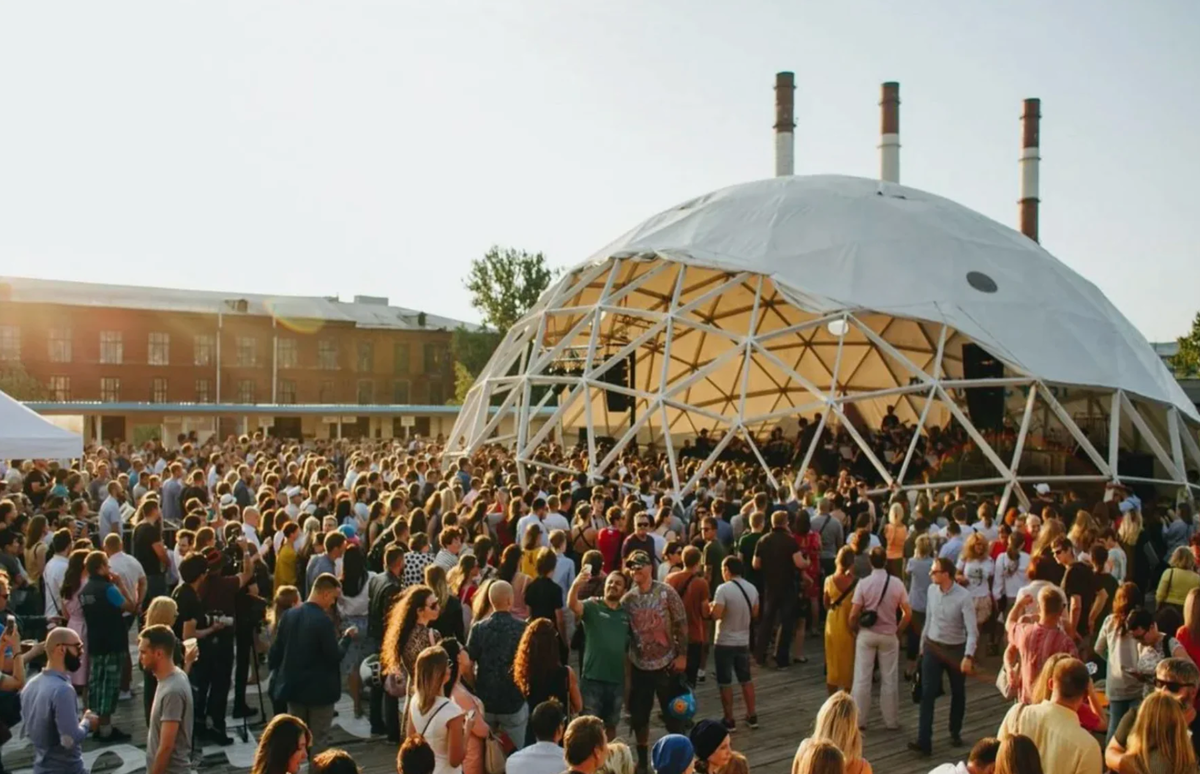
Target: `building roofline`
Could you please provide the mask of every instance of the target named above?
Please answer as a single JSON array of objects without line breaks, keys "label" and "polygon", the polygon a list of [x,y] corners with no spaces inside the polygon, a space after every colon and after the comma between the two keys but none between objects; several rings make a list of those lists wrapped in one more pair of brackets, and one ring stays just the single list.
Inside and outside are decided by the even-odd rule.
[{"label": "building roofline", "polygon": [[476,324],[404,307],[393,306],[383,297],[355,296],[353,301],[343,301],[336,296],[274,295],[233,291],[215,291],[97,283],[9,276],[0,276],[0,301],[65,305],[74,307],[134,309],[152,311],[235,316],[256,316],[273,318],[348,323],[358,328],[424,331],[452,330],[461,326],[471,330],[480,328]]},{"label": "building roofline", "polygon": [[[140,413],[195,415],[244,415],[248,414],[280,416],[295,415],[383,416],[392,415],[457,415],[462,407],[458,405],[428,405],[406,404],[369,405],[318,404],[157,403],[70,401],[64,402],[30,401],[23,404],[30,409],[41,414],[107,414]],[[555,407],[546,406],[539,411],[539,415],[548,416],[554,413]],[[494,414],[499,407],[493,406],[488,410]]]}]

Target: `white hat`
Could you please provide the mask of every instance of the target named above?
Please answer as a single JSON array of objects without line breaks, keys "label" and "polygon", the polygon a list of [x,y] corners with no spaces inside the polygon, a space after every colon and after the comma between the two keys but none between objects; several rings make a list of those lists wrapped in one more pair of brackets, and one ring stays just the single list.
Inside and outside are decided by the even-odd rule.
[{"label": "white hat", "polygon": [[1122,513],[1126,513],[1131,511],[1135,509],[1134,505],[1129,499],[1122,501],[1119,505],[1119,511]]},{"label": "white hat", "polygon": [[231,494],[225,494],[220,498],[219,505],[223,508],[232,505],[236,503],[235,497]]},{"label": "white hat", "polygon": [[298,497],[302,495],[302,490],[299,486],[294,486],[287,489],[286,493],[289,498],[294,497]]},{"label": "white hat", "polygon": [[1043,496],[1049,494],[1051,490],[1049,485],[1045,483],[1040,483],[1035,486],[1035,490],[1037,494]]}]

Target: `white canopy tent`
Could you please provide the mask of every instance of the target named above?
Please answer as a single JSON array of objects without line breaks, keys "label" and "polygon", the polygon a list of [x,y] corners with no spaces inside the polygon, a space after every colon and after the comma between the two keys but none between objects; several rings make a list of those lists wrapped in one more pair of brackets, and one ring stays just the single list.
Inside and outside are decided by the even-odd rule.
[{"label": "white canopy tent", "polygon": [[83,442],[80,436],[53,424],[4,393],[0,392],[0,459],[69,459],[83,457]]},{"label": "white canopy tent", "polygon": [[[535,452],[557,425],[561,432],[586,431],[588,475],[603,475],[633,440],[666,450],[677,490],[692,487],[735,437],[769,470],[760,442],[776,426],[792,432],[801,416],[818,430],[795,456],[802,476],[831,432],[848,436],[884,482],[913,490],[932,486],[920,458],[932,454],[929,433],[956,428],[980,466],[949,471],[931,458],[937,485],[996,485],[1025,501],[1022,485],[1040,481],[1127,481],[1185,486],[1200,468],[1199,414],[1143,337],[1096,287],[1026,237],[954,202],[909,187],[843,176],[790,177],[747,183],[699,197],[650,218],[578,266],[545,292],[532,312],[512,327],[472,389],[448,442],[452,459],[492,442],[508,443],[525,465],[546,465]],[[882,458],[869,437],[892,405],[898,418],[916,431],[909,445]],[[683,445],[705,429],[721,441],[685,466]],[[528,417],[558,397],[554,418],[531,436]],[[514,434],[496,436],[499,417],[514,411],[520,416]],[[1002,410],[984,423],[977,398],[986,393]],[[630,400],[633,411],[609,411],[613,394]],[[611,451],[598,455],[596,436],[613,438]],[[993,364],[985,373],[973,365],[981,356]],[[502,410],[489,417],[485,407],[499,403]]]}]

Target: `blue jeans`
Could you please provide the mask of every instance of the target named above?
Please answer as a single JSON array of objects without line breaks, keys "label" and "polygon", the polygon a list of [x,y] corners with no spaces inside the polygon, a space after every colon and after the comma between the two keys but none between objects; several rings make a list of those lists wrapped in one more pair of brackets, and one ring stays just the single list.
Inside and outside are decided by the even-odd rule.
[{"label": "blue jeans", "polygon": [[584,712],[599,718],[609,727],[615,728],[619,725],[623,701],[624,686],[620,684],[604,682],[585,678],[581,679],[581,689]]},{"label": "blue jeans", "polygon": [[1108,728],[1105,741],[1106,746],[1113,737],[1123,717],[1131,711],[1136,711],[1142,700],[1141,696],[1133,699],[1123,700],[1109,699],[1108,709],[1109,717]]},{"label": "blue jeans", "polygon": [[518,712],[505,714],[485,711],[485,720],[492,729],[500,728],[506,733],[517,749],[522,749],[525,745],[526,728],[529,716],[529,711],[527,705],[522,705]]}]

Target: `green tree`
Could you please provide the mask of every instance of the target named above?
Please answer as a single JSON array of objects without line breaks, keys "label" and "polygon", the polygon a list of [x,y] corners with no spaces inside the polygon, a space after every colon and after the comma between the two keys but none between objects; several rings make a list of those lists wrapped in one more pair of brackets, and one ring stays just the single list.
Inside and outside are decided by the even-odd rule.
[{"label": "green tree", "polygon": [[482,313],[483,325],[479,330],[469,330],[461,326],[452,334],[451,349],[455,364],[455,402],[462,404],[470,388],[487,363],[506,331],[531,309],[556,275],[556,271],[549,268],[544,254],[494,246],[483,257],[472,261],[464,284],[471,294],[472,305]]},{"label": "green tree", "polygon": [[549,285],[556,273],[548,267],[544,254],[494,246],[481,259],[473,260],[464,284],[472,295],[472,305],[482,313],[484,326],[504,331],[511,327],[534,305],[542,293]]},{"label": "green tree", "polygon": [[0,391],[17,400],[24,401],[44,401],[49,399],[50,395],[46,386],[32,376],[18,363],[0,364]]},{"label": "green tree", "polygon": [[1192,323],[1191,329],[1188,334],[1177,339],[1179,349],[1177,354],[1171,358],[1171,365],[1177,376],[1186,377],[1192,377],[1200,375],[1200,313],[1197,313]]}]

